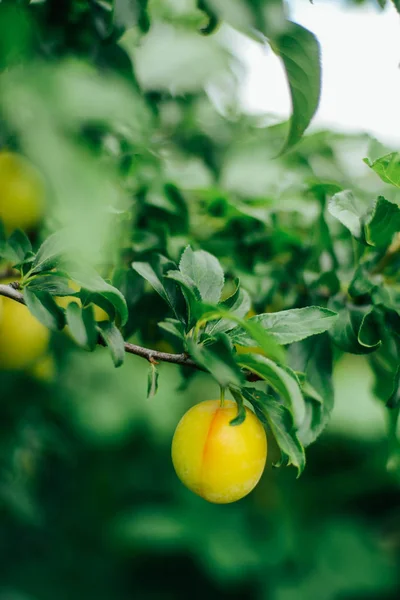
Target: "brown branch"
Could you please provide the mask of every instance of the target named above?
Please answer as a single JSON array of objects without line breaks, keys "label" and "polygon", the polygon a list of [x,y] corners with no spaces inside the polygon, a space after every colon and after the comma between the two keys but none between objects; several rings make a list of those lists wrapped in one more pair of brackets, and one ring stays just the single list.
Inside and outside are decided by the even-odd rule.
[{"label": "brown branch", "polygon": [[0,284],[0,295],[7,297],[20,303],[25,304],[22,292],[18,291],[19,286],[18,281],[10,284]]},{"label": "brown branch", "polygon": [[164,362],[186,366],[200,370],[204,370],[196,363],[185,353],[178,354],[162,352],[153,350],[130,343],[125,341],[125,351],[146,359],[150,362]]},{"label": "brown branch", "polygon": [[[185,353],[181,353],[179,354],[162,352],[150,349],[128,342],[124,342],[125,352],[139,356],[148,360],[150,363],[165,362],[193,368],[204,372],[205,370],[194,361]],[[9,284],[0,284],[0,296],[4,296],[23,304],[25,304],[23,295],[19,290],[19,282],[14,282]],[[262,379],[257,375],[247,371],[246,376],[247,381],[256,381]],[[104,342],[99,337],[99,344],[104,346]]]},{"label": "brown branch", "polygon": [[[190,367],[203,371],[204,370],[185,353],[178,354],[155,351],[138,345],[127,342],[125,342],[125,352],[136,355],[146,359],[150,362],[165,362]],[[23,304],[25,303],[22,293],[18,290],[19,286],[18,282],[7,284],[0,284],[0,296],[4,296]]]}]

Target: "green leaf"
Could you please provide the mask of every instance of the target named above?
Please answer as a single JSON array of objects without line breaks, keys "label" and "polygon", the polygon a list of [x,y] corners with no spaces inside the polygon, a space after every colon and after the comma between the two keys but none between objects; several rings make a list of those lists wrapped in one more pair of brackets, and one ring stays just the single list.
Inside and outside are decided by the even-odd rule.
[{"label": "green leaf", "polygon": [[297,427],[299,427],[303,420],[305,415],[305,402],[297,379],[291,375],[288,371],[271,360],[260,355],[241,355],[238,359],[238,364],[242,367],[256,374],[267,381],[269,385],[279,393],[288,409],[292,412]]},{"label": "green leaf", "polygon": [[379,177],[385,182],[390,184],[400,189],[400,152],[393,152],[381,157],[374,161],[370,161],[368,158],[364,158],[364,162],[372,169],[376,172]]},{"label": "green leaf", "polygon": [[376,311],[373,307],[362,316],[358,331],[358,342],[363,346],[375,350],[382,344],[382,341],[380,333],[379,320],[377,316]]},{"label": "green leaf", "polygon": [[375,275],[377,276],[372,275],[366,270],[365,266],[361,264],[356,270],[354,274],[351,282],[348,289],[349,294],[354,298],[371,294],[377,286],[379,286],[381,282],[381,275]]},{"label": "green leaf", "polygon": [[206,0],[197,0],[197,5],[199,9],[205,12],[209,20],[206,26],[202,27],[200,30],[203,35],[209,35],[213,33],[217,27],[219,23],[218,17],[216,13],[209,4]]},{"label": "green leaf", "polygon": [[[231,321],[244,329],[266,355],[272,359],[283,363],[285,359],[285,354],[283,348],[277,343],[275,339],[266,332],[260,325],[241,318],[231,313],[220,305],[216,306],[201,304],[197,307],[200,312],[196,328],[213,321],[217,321],[222,318]],[[226,334],[230,337],[230,331]]]},{"label": "green leaf", "polygon": [[289,22],[286,30],[281,34],[272,38],[271,45],[275,53],[282,59],[289,85],[292,103],[292,115],[290,121],[290,128],[287,140],[281,153],[285,152],[298,142],[310,123],[319,105],[321,83],[320,46],[314,34],[300,25]]},{"label": "green leaf", "polygon": [[121,366],[124,362],[125,354],[124,340],[119,330],[114,323],[107,321],[99,322],[96,326],[97,330],[110,350],[111,354],[115,367]]},{"label": "green leaf", "polygon": [[201,302],[200,292],[194,282],[180,271],[176,270],[173,270],[166,273],[165,278],[175,281],[179,286],[185,299],[187,310],[186,321],[188,330],[192,328],[196,321],[199,310],[199,306]]},{"label": "green leaf", "polygon": [[73,295],[77,292],[68,286],[68,278],[66,277],[54,274],[38,275],[31,279],[26,286],[28,288],[32,291],[45,291],[54,296],[68,296]]},{"label": "green leaf", "polygon": [[151,363],[149,369],[148,373],[147,390],[147,398],[149,398],[154,397],[157,392],[158,388],[158,372],[157,368],[155,364]]},{"label": "green leaf", "polygon": [[82,308],[76,301],[71,301],[66,308],[66,314],[67,324],[75,341],[82,347],[92,351],[96,345],[98,336],[92,307]]},{"label": "green leaf", "polygon": [[180,290],[176,283],[165,277],[166,273],[178,269],[175,263],[160,255],[156,255],[151,262],[133,262],[132,267],[136,272],[149,282],[153,288],[167,303],[173,311],[178,319],[185,322],[185,312],[183,298]]},{"label": "green leaf", "polygon": [[33,292],[27,288],[24,288],[23,293],[24,299],[29,310],[41,323],[50,329],[55,330],[59,330],[63,328],[65,324],[65,318],[63,310],[58,306],[52,296],[48,292],[40,291]]},{"label": "green leaf", "polygon": [[237,404],[238,412],[236,417],[230,421],[230,426],[237,426],[243,423],[246,417],[246,412],[243,400],[243,396],[239,389],[233,387],[229,387],[230,391],[233,397]]},{"label": "green leaf", "polygon": [[396,400],[396,396],[398,392],[398,371],[400,363],[400,338],[395,335],[388,327],[383,327],[381,330],[384,339],[382,344],[377,351],[369,355],[369,362],[375,376],[375,380],[373,390],[374,395],[384,402],[390,404]]},{"label": "green leaf", "polygon": [[[275,313],[264,313],[250,318],[247,322],[259,324],[264,329],[280,344],[290,344],[311,336],[323,333],[332,327],[337,317],[337,313],[322,307],[314,306],[304,308],[282,311]],[[229,333],[233,343],[243,346],[254,346],[254,340],[244,331],[239,326]]]},{"label": "green leaf", "polygon": [[185,340],[185,334],[183,326],[181,322],[174,319],[168,318],[163,322],[158,323],[159,327],[171,335],[183,341]]},{"label": "green leaf", "polygon": [[182,254],[179,266],[179,270],[184,276],[192,281],[200,292],[201,299],[205,302],[213,303],[217,304],[220,299],[224,282],[224,275],[223,270],[218,260],[212,255],[202,250],[193,251],[189,245]]},{"label": "green leaf", "polygon": [[80,285],[83,289],[103,296],[106,300],[112,304],[120,318],[121,326],[126,323],[128,316],[128,311],[125,299],[119,290],[108,283],[94,270],[86,268],[85,270],[70,270],[69,273],[71,279]]},{"label": "green leaf", "polygon": [[388,201],[383,196],[379,196],[373,203],[366,213],[351,191],[345,190],[333,196],[328,205],[328,211],[345,226],[359,242],[371,246],[384,246],[390,243],[394,233],[400,230],[400,208],[394,203]]},{"label": "green leaf", "polygon": [[330,214],[340,221],[352,234],[357,240],[362,241],[362,225],[361,220],[364,212],[363,208],[355,197],[352,192],[348,190],[345,190],[334,195],[330,200],[328,204],[328,210]]},{"label": "green leaf", "polygon": [[15,262],[21,263],[25,260],[26,256],[32,252],[32,247],[29,239],[23,230],[17,229],[11,235],[8,240],[9,254],[15,256],[10,260],[15,260]]},{"label": "green leaf", "polygon": [[70,241],[66,232],[62,230],[51,235],[47,238],[40,247],[31,266],[32,273],[39,273],[43,271],[50,270],[58,265],[61,259],[70,247]]},{"label": "green leaf", "polygon": [[372,206],[363,220],[364,230],[364,235],[366,243],[371,246],[384,246],[389,245],[394,234],[400,230],[400,209],[398,205],[387,200],[383,196],[379,196]]},{"label": "green leaf", "polygon": [[[231,296],[221,303],[221,307],[229,311],[235,315],[242,318],[246,316],[251,307],[251,300],[247,291],[241,288],[239,280],[237,278],[235,291]],[[214,322],[209,323],[206,328],[206,332],[211,334],[219,332],[226,332],[235,328],[236,324],[232,320],[226,319],[221,319]]]},{"label": "green leaf", "polygon": [[339,307],[339,299],[336,306],[339,310],[338,318],[329,333],[335,344],[344,351],[355,354],[368,354],[375,351],[381,344],[380,338],[375,317],[370,314],[372,310],[372,306],[360,306],[350,305]]},{"label": "green leaf", "polygon": [[145,33],[149,30],[150,24],[147,9],[148,0],[114,0],[113,7],[113,20],[116,25],[124,30],[129,29],[137,25],[141,31]]},{"label": "green leaf", "polygon": [[392,0],[394,6],[399,14],[400,14],[400,0]]},{"label": "green leaf", "polygon": [[[324,334],[315,339],[309,338],[291,346],[289,352],[289,362],[295,370],[305,373],[306,381],[311,387],[311,391],[304,383],[302,386],[306,409],[305,418],[298,432],[298,437],[304,446],[311,444],[321,433],[328,422],[334,403],[334,393],[332,379],[333,360],[332,355],[332,345],[328,334]],[[316,390],[318,396],[314,395]]]},{"label": "green leaf", "polygon": [[298,438],[292,415],[289,409],[275,398],[257,389],[244,387],[240,389],[246,400],[251,403],[258,417],[271,431],[282,453],[287,459],[287,463],[296,467],[298,472],[298,477],[305,468],[305,453],[302,445]]},{"label": "green leaf", "polygon": [[206,346],[197,344],[192,340],[187,340],[188,350],[192,358],[203,368],[211,374],[221,387],[227,387],[231,385],[241,386],[244,382],[244,377],[234,358],[231,346],[229,340],[225,334],[218,334],[215,343],[211,346]]},{"label": "green leaf", "polygon": [[126,301],[129,315],[127,321],[124,325],[122,331],[124,338],[127,339],[130,337],[137,327],[139,320],[137,313],[137,305],[139,301],[143,296],[145,283],[143,278],[135,271],[128,267],[124,267],[115,270],[112,281],[112,285],[120,290]]}]

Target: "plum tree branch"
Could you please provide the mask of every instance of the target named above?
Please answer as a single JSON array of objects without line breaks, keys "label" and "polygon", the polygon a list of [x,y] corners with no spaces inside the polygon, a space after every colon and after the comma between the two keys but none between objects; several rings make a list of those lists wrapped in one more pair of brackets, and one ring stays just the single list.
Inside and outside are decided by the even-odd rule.
[{"label": "plum tree branch", "polygon": [[162,352],[153,350],[143,347],[127,342],[125,342],[125,352],[146,358],[150,362],[164,362],[186,366],[200,370],[204,370],[191,359],[187,354],[183,353],[179,354]]},{"label": "plum tree branch", "polygon": [[[188,356],[186,353],[169,353],[157,351],[128,342],[124,342],[125,352],[139,356],[148,360],[150,363],[165,362],[193,368],[204,372],[205,370]],[[19,290],[19,285],[17,281],[9,284],[0,284],[0,296],[5,296],[21,304],[25,304],[23,295]],[[245,378],[249,381],[256,381],[261,378],[257,375],[248,371]],[[103,341],[99,338],[99,344],[104,345]]]},{"label": "plum tree branch", "polygon": [[[172,353],[161,352],[143,347],[138,345],[127,342],[125,342],[125,352],[136,355],[146,359],[150,362],[165,362],[194,368],[200,370],[204,370],[196,363],[185,353],[176,354]],[[25,304],[23,294],[18,290],[19,286],[18,282],[7,284],[0,284],[0,296],[4,296],[22,304]]]},{"label": "plum tree branch", "polygon": [[9,284],[0,284],[0,295],[7,297],[20,303],[25,304],[24,300],[23,295],[19,290],[19,284],[17,282]]}]

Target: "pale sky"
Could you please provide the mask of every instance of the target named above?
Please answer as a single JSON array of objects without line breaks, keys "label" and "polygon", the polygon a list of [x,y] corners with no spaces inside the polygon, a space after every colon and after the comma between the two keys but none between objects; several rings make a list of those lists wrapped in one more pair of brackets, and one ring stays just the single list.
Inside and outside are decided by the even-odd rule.
[{"label": "pale sky", "polygon": [[[294,20],[314,32],[320,41],[322,52],[323,83],[320,107],[314,121],[314,126],[326,126],[343,131],[368,131],[383,141],[400,146],[400,18],[390,2],[384,12],[372,6],[357,8],[344,7],[339,0],[314,0],[313,5],[307,0],[293,0],[291,15]],[[244,37],[242,55],[248,69],[248,75],[244,85],[242,99],[247,109],[252,112],[272,112],[286,117],[290,110],[290,100],[287,85],[280,61],[270,50],[266,49]]]}]

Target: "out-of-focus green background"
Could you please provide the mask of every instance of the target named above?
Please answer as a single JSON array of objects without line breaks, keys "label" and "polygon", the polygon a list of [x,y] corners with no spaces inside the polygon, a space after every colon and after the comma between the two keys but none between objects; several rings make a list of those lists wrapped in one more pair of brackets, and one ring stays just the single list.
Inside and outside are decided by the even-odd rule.
[{"label": "out-of-focus green background", "polygon": [[65,354],[65,347],[54,384],[45,384],[21,374],[18,378],[1,374],[2,405],[1,566],[1,599],[142,599],[211,598],[296,600],[301,599],[396,599],[398,595],[400,537],[399,482],[384,470],[386,447],[383,410],[370,393],[370,372],[363,357],[347,357],[336,364],[335,377],[337,402],[329,429],[308,451],[308,466],[298,481],[294,469],[267,469],[253,494],[233,505],[211,505],[186,490],[175,476],[170,459],[171,438],[178,419],[192,403],[217,396],[217,388],[207,376],[196,377],[185,392],[178,392],[179,374],[175,366],[162,365],[160,390],[154,399],[145,400],[146,370],[140,358],[129,357],[122,369],[114,369],[105,350],[90,356],[76,349]]},{"label": "out-of-focus green background", "polygon": [[[400,595],[400,485],[398,473],[385,469],[388,452],[386,413],[383,404],[372,396],[373,374],[365,357],[336,354],[334,374],[336,404],[329,427],[307,451],[307,468],[297,481],[295,468],[271,468],[277,453],[271,442],[267,467],[260,483],[248,497],[232,505],[211,505],[185,489],[174,474],[170,456],[172,435],[179,419],[193,403],[218,396],[218,387],[209,376],[198,374],[184,385],[181,371],[173,365],[160,365],[160,386],[156,397],[146,400],[147,363],[130,355],[121,369],[115,369],[105,348],[90,354],[77,348],[65,333],[53,334],[54,373],[41,378],[26,372],[0,372],[0,600],[187,600],[397,600]],[[111,6],[112,2],[34,2],[34,36],[25,31],[25,20],[2,21],[0,48],[3,90],[0,96],[2,146],[26,154],[44,174],[52,196],[57,197],[66,212],[53,214],[52,202],[43,227],[31,235],[35,244],[66,217],[78,221],[77,246],[91,260],[101,248],[102,208],[111,204],[123,234],[110,244],[117,255],[120,243],[137,259],[159,251],[176,259],[187,242],[214,252],[231,275],[240,275],[257,311],[286,309],[299,305],[297,278],[312,253],[323,254],[312,234],[320,203],[307,192],[309,184],[328,180],[356,190],[362,201],[381,191],[382,184],[362,161],[368,147],[383,149],[379,143],[364,136],[348,137],[323,131],[309,136],[289,155],[273,161],[284,137],[273,116],[254,118],[241,113],[236,101],[241,77],[240,62],[222,37],[200,37],[196,10],[171,1],[150,3],[151,28],[140,11],[139,25],[114,38],[108,34],[106,17],[97,5]],[[134,339],[156,349],[164,335],[155,326],[167,314],[156,295],[140,288],[139,298],[128,298]],[[350,236],[334,223],[335,242],[344,272],[348,271]],[[34,107],[33,120],[25,107]]]}]

